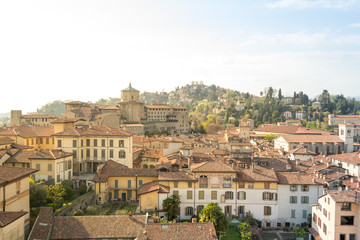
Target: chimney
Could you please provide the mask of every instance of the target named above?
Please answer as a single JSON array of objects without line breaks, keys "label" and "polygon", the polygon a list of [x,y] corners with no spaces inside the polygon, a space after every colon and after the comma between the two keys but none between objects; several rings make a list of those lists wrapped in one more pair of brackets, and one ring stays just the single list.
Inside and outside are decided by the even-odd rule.
[{"label": "chimney", "polygon": [[188,169],[191,169],[191,157],[188,157]]},{"label": "chimney", "polygon": [[196,223],[197,221],[197,219],[196,218],[192,218],[192,223]]},{"label": "chimney", "polygon": [[129,219],[131,219],[133,218],[132,212],[130,212],[128,213]]},{"label": "chimney", "polygon": [[316,182],[315,178],[312,179],[313,183],[317,183]]}]

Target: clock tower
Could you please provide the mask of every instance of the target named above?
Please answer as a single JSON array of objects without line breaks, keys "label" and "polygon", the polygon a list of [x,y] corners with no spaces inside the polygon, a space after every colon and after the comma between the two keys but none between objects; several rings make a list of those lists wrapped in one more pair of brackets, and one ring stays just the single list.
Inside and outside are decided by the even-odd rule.
[{"label": "clock tower", "polygon": [[353,147],[354,129],[354,125],[350,123],[343,123],[338,125],[339,127],[339,138],[345,142],[346,146],[346,152],[348,153],[353,152]]}]

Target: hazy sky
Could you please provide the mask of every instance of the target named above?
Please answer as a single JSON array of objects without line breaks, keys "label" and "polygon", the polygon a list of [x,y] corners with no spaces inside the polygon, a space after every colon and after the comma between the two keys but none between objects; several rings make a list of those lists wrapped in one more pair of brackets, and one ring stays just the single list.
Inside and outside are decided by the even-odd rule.
[{"label": "hazy sky", "polygon": [[291,96],[294,91],[304,91],[312,97],[320,93],[325,87],[331,94],[342,93],[347,96],[358,96],[360,79],[360,0],[180,0],[174,1],[168,0],[90,1],[13,0],[0,2],[0,60],[1,98],[0,113],[8,112],[12,109],[20,109],[24,112],[32,111],[46,103],[55,100],[69,100],[94,101],[101,98],[118,97],[131,80],[133,86],[141,91],[169,91],[178,86],[201,80],[206,84],[214,84],[242,91],[257,94],[266,87],[282,88],[283,93]]}]

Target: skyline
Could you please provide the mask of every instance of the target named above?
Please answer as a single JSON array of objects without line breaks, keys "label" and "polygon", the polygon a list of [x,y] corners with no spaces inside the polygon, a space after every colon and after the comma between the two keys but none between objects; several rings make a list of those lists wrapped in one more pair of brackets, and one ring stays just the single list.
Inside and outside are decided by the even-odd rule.
[{"label": "skyline", "polygon": [[130,83],[141,92],[170,91],[194,81],[202,81],[207,85],[215,85],[257,95],[266,87],[281,88],[284,95],[292,96],[293,92],[302,91],[312,98],[326,89],[332,94],[343,94],[347,97],[360,96],[355,87],[360,75],[360,0],[322,0],[304,1],[298,0],[220,1],[190,1],[173,2],[159,1],[13,1],[0,3],[0,79],[8,91],[1,93],[1,113],[20,108],[24,113],[35,111],[43,105],[54,100],[68,100],[95,101],[101,98],[120,97],[120,91]]}]

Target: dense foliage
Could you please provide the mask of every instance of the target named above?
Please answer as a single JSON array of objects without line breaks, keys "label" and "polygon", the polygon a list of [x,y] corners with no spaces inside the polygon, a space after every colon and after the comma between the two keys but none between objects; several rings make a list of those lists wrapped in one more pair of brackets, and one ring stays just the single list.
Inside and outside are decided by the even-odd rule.
[{"label": "dense foliage", "polygon": [[171,196],[163,200],[163,209],[165,210],[166,214],[168,220],[171,221],[177,217],[178,213],[178,209],[181,203],[180,198],[178,195],[171,195]]},{"label": "dense foliage", "polygon": [[219,236],[221,232],[226,232],[228,224],[228,222],[222,210],[218,205],[218,203],[212,202],[211,202],[201,211],[200,216],[200,222],[213,222],[218,236]]}]

